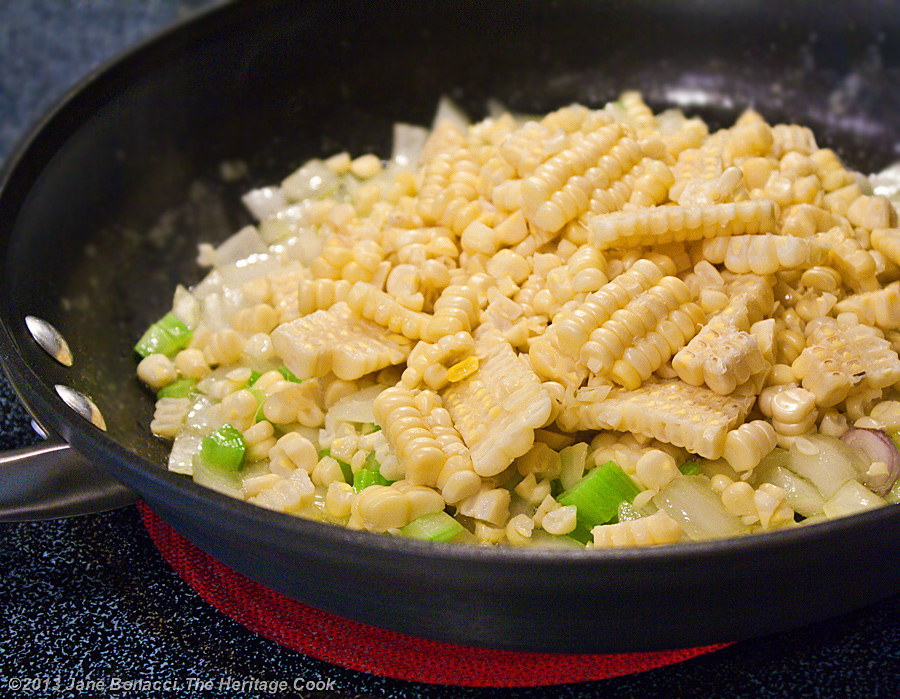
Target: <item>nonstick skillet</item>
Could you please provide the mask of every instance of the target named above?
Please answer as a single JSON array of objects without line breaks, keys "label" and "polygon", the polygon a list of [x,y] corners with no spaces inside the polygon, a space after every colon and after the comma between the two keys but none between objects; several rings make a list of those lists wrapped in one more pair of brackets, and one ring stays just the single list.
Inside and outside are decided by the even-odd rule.
[{"label": "nonstick skillet", "polygon": [[[577,652],[648,650],[742,639],[835,615],[900,591],[900,509],[891,507],[832,522],[761,536],[640,551],[503,550],[432,545],[344,530],[253,507],[202,488],[164,468],[167,447],[149,434],[152,398],[134,379],[133,341],[168,308],[175,283],[200,279],[194,261],[197,242],[221,240],[249,220],[238,201],[243,190],[275,181],[310,157],[344,150],[388,154],[394,121],[428,124],[440,95],[447,94],[478,118],[491,97],[517,111],[538,113],[575,101],[598,106],[627,88],[639,88],[653,107],[678,106],[715,124],[729,124],[745,106],[753,106],[771,121],[803,122],[858,170],[878,170],[898,158],[900,95],[900,14],[888,4],[868,3],[822,11],[818,4],[525,2],[513,3],[310,3],[235,2],[192,19],[135,49],[85,81],[39,125],[8,161],[0,185],[2,365],[37,421],[53,435],[46,446],[6,458],[1,475],[5,518],[63,516],[118,506],[138,495],[177,530],[231,567],[286,595],[354,620],[430,638],[502,648]],[[53,358],[36,342],[29,316],[52,323],[70,345],[71,367]],[[90,396],[106,430],[88,421],[92,408],[77,396]]]}]

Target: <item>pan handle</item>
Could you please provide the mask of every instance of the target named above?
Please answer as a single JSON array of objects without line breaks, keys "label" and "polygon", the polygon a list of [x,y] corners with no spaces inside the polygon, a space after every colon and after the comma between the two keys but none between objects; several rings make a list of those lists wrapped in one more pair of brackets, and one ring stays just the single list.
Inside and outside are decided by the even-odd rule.
[{"label": "pan handle", "polygon": [[0,521],[30,521],[61,518],[110,510],[131,504],[138,499],[135,493],[94,466],[58,437],[51,435],[45,443],[0,454]]}]

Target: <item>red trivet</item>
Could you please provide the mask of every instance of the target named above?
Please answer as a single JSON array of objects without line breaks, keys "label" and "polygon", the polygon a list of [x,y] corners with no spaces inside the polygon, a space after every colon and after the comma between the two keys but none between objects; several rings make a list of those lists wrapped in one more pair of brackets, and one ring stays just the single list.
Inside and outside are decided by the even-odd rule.
[{"label": "red trivet", "polygon": [[201,597],[241,625],[285,647],[346,668],[396,679],[437,684],[485,687],[513,687],[540,686],[599,680],[640,672],[679,662],[720,649],[728,644],[659,652],[608,654],[563,654],[518,652],[478,648],[420,639],[343,619],[294,601],[242,576],[216,560],[188,541],[170,527],[141,501],[139,508],[150,536],[166,561]]}]

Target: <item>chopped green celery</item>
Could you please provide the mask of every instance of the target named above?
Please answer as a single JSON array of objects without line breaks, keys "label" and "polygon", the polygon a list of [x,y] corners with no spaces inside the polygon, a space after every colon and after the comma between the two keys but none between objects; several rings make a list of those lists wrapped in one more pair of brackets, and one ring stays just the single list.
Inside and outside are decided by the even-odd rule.
[{"label": "chopped green celery", "polygon": [[422,540],[444,542],[450,541],[458,537],[464,530],[464,526],[443,510],[421,516],[400,529],[401,535]]},{"label": "chopped green celery", "polygon": [[318,459],[320,460],[326,456],[335,459],[339,465],[341,469],[346,483],[351,484],[354,482],[354,475],[350,464],[331,455],[330,448],[326,447],[318,451]]},{"label": "chopped green celery", "polygon": [[282,365],[276,369],[284,378],[285,380],[290,381],[296,383],[300,383],[303,381],[297,377],[294,373],[289,370],[286,366]]},{"label": "chopped green celery", "polygon": [[157,398],[185,398],[191,395],[194,391],[197,380],[192,378],[182,378],[164,387],[157,392]]},{"label": "chopped green celery", "polygon": [[240,432],[230,424],[226,424],[203,438],[201,445],[200,456],[203,462],[212,469],[228,473],[235,474],[240,470],[246,449],[246,445]]},{"label": "chopped green celery", "polygon": [[371,451],[367,455],[363,465],[353,476],[353,487],[356,492],[360,492],[371,485],[390,485],[391,481],[389,481],[382,476],[380,472],[380,465],[375,456],[375,452]]},{"label": "chopped green celery", "polygon": [[134,347],[136,352],[143,357],[158,353],[172,356],[185,347],[190,341],[193,333],[174,314],[170,312],[157,322],[150,326]]},{"label": "chopped green celery", "polygon": [[682,475],[688,476],[699,475],[701,471],[699,464],[695,461],[687,461],[678,467]]},{"label": "chopped green celery", "polygon": [[363,423],[361,426],[361,435],[370,434],[381,430],[382,428],[378,425],[374,423]]},{"label": "chopped green celery", "polygon": [[371,485],[390,485],[390,482],[382,476],[378,470],[366,468],[360,468],[353,476],[353,489],[357,492],[361,492]]},{"label": "chopped green celery", "polygon": [[578,523],[573,531],[566,535],[566,536],[582,545],[586,545],[589,543],[593,543],[593,535],[591,534],[590,527],[587,527],[580,523]]},{"label": "chopped green celery", "polygon": [[593,469],[573,487],[561,495],[557,500],[563,505],[576,505],[578,524],[589,530],[595,526],[608,523],[617,518],[620,503],[633,501],[640,491],[632,479],[612,460]]},{"label": "chopped green celery", "polygon": [[251,375],[248,381],[248,387],[252,387],[255,383],[261,376],[261,373],[255,370],[251,370]]}]

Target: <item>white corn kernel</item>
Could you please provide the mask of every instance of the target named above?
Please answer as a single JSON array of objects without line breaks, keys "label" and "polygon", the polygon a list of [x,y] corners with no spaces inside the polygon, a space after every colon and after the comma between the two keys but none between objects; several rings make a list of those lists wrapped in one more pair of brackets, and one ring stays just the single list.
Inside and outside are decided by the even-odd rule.
[{"label": "white corn kernel", "polygon": [[341,519],[350,516],[352,500],[355,494],[351,485],[342,482],[334,481],[328,487],[326,494],[326,508],[329,515],[336,518]]},{"label": "white corn kernel", "polygon": [[154,390],[158,390],[173,382],[177,377],[176,367],[168,357],[162,354],[156,353],[147,356],[138,364],[137,371],[138,378]]},{"label": "white corn kernel", "polygon": [[545,514],[541,523],[542,528],[549,533],[555,535],[565,535],[571,533],[575,528],[577,523],[576,519],[577,509],[575,505],[569,505],[560,507]]}]

